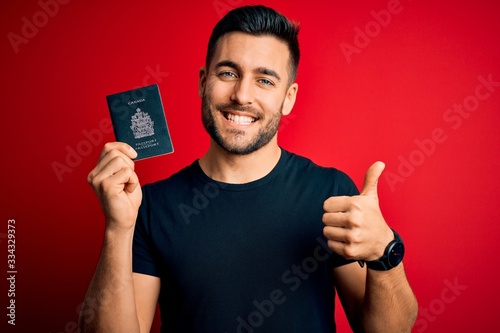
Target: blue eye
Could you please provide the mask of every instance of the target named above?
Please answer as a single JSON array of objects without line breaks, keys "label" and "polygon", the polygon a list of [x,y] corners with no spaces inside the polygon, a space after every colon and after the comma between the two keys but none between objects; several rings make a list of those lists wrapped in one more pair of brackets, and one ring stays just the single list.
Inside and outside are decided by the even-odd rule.
[{"label": "blue eye", "polygon": [[219,75],[223,77],[235,78],[236,76],[237,75],[232,72],[221,72]]},{"label": "blue eye", "polygon": [[265,85],[273,85],[273,82],[267,79],[260,79],[259,82]]}]

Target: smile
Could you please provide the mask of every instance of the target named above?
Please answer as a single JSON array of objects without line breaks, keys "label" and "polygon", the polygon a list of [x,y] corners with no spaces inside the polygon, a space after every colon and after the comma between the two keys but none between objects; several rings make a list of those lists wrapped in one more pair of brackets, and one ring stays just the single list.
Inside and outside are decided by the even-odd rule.
[{"label": "smile", "polygon": [[258,119],[249,116],[237,115],[227,112],[223,112],[224,117],[231,122],[240,125],[248,125],[256,121]]}]

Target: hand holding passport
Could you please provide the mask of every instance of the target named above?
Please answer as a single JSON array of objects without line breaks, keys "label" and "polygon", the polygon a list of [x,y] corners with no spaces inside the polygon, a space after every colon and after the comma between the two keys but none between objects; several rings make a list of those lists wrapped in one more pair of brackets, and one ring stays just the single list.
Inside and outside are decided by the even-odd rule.
[{"label": "hand holding passport", "polygon": [[136,160],[172,153],[174,151],[159,91],[158,84],[152,85],[119,93],[106,96],[115,135],[117,141],[124,142],[130,145],[138,154]]}]

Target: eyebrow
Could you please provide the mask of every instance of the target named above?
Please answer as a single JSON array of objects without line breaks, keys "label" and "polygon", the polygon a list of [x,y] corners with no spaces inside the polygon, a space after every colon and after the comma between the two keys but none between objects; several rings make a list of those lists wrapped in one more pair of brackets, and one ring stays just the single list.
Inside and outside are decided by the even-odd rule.
[{"label": "eyebrow", "polygon": [[[279,81],[281,81],[281,77],[280,76],[277,72],[271,69],[264,67],[259,67],[254,70],[254,72],[265,75],[271,76],[275,78]],[[221,67],[229,67],[233,68],[238,71],[241,72],[242,70],[241,66],[230,60],[223,60],[219,62],[218,62],[215,67],[217,69]]]},{"label": "eyebrow", "polygon": [[260,67],[256,69],[256,72],[262,74],[274,77],[279,81],[281,81],[281,78],[276,71],[270,69],[265,67]]}]

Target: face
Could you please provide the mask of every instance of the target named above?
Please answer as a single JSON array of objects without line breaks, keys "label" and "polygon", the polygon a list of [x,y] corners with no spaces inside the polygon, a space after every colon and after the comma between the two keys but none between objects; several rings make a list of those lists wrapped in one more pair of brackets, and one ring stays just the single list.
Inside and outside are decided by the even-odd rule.
[{"label": "face", "polygon": [[298,87],[296,83],[289,84],[289,50],[285,43],[271,36],[254,36],[239,32],[234,32],[225,35],[220,39],[212,61],[207,68],[203,67],[200,71],[199,93],[202,100],[202,121],[213,141],[229,153],[240,155],[249,154],[267,145],[271,142],[277,142],[277,131],[282,115],[288,114],[292,109]]}]

